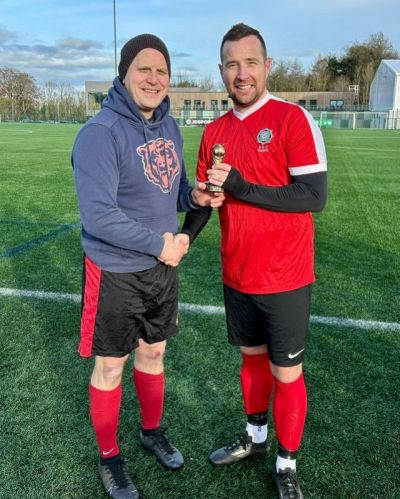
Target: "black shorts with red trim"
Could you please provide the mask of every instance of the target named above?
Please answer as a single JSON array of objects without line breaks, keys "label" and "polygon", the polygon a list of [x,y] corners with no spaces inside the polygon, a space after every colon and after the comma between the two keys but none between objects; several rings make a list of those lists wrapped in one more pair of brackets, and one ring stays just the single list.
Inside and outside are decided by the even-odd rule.
[{"label": "black shorts with red trim", "polygon": [[121,357],[129,353],[137,347],[140,338],[150,344],[162,341],[178,333],[177,319],[178,313],[178,278],[177,269],[166,265],[160,262],[154,267],[140,272],[124,273],[116,273],[103,270],[85,255],[84,263],[82,299],[83,303],[82,311],[80,344],[78,350],[81,356],[88,357],[95,355],[102,356]]},{"label": "black shorts with red trim", "polygon": [[303,362],[306,345],[306,336],[309,322],[312,284],[287,292],[259,295],[241,293],[228,286],[224,285],[224,295],[229,343],[240,346],[258,346],[266,343],[271,362],[277,366],[286,367],[294,366]]}]

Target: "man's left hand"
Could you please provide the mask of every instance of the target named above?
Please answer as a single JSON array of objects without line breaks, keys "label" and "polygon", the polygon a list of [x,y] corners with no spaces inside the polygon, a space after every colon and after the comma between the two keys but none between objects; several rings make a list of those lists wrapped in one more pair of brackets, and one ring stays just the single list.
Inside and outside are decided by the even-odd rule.
[{"label": "man's left hand", "polygon": [[231,169],[232,169],[231,165],[224,163],[214,164],[211,169],[207,170],[208,179],[214,185],[222,187],[228,176]]}]

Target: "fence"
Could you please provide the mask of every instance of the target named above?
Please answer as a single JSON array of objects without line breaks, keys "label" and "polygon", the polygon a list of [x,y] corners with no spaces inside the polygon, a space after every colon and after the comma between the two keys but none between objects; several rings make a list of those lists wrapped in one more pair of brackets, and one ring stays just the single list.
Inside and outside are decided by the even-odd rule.
[{"label": "fence", "polygon": [[[325,128],[342,128],[346,129],[367,128],[373,128],[400,129],[400,109],[386,112],[356,111],[317,111],[313,110],[309,111],[320,127]],[[228,110],[204,110],[172,109],[171,113],[181,126],[203,126],[209,123],[225,113]]]},{"label": "fence", "polygon": [[[360,128],[381,129],[396,129],[400,130],[400,109],[387,112],[355,111],[319,111],[313,110],[309,111],[317,123],[322,128],[331,128],[354,129]],[[177,121],[180,126],[204,126],[226,113],[228,109],[205,110],[201,109],[192,110],[184,109],[171,109],[171,113]],[[59,117],[55,116],[47,120],[39,119],[38,116],[28,116],[18,121],[27,122],[42,122],[65,123],[83,123],[87,120],[81,114]],[[5,121],[12,121],[9,116],[0,114],[0,122]]]},{"label": "fence", "polygon": [[321,112],[310,111],[315,120],[321,128],[327,127],[351,129],[362,128],[400,129],[400,110],[393,110],[395,111],[383,112],[339,112],[319,111]]}]

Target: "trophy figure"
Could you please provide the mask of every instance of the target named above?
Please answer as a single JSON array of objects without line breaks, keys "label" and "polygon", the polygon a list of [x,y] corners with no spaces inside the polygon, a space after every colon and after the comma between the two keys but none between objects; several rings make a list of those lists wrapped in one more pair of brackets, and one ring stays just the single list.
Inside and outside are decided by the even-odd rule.
[{"label": "trophy figure", "polygon": [[[225,153],[225,149],[223,145],[221,144],[216,144],[212,147],[212,151],[213,163],[215,164],[219,164],[223,162],[224,161]],[[206,185],[207,185],[207,189],[211,192],[224,192],[223,188],[215,185],[210,182],[207,182]]]}]

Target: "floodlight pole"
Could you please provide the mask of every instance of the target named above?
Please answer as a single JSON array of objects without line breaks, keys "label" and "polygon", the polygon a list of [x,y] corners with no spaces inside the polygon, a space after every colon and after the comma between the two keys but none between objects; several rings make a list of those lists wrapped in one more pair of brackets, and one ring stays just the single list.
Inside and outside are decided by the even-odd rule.
[{"label": "floodlight pole", "polygon": [[117,76],[117,48],[116,29],[116,7],[115,0],[113,0],[113,9],[114,29],[114,56],[115,72],[115,76]]}]

